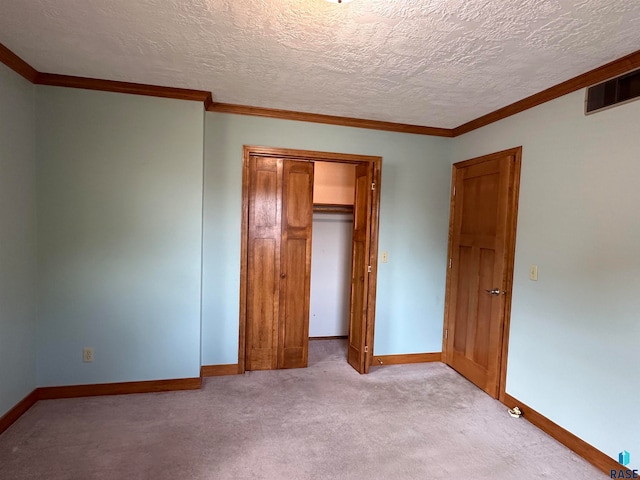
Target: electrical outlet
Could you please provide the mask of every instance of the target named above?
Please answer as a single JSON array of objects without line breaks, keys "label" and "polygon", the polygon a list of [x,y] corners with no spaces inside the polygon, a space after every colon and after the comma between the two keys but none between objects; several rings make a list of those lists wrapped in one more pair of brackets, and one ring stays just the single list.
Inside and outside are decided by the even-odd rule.
[{"label": "electrical outlet", "polygon": [[93,362],[94,358],[94,349],[90,347],[86,347],[84,348],[83,349],[83,362]]}]

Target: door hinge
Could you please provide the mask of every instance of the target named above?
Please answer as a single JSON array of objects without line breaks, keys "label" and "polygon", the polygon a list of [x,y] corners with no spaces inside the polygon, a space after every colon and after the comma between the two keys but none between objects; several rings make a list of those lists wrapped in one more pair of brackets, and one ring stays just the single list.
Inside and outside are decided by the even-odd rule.
[{"label": "door hinge", "polygon": [[372,266],[369,265],[368,268],[368,273],[371,273],[372,271]]},{"label": "door hinge", "polygon": [[453,196],[457,195],[456,194],[456,188],[454,185],[453,192]]},{"label": "door hinge", "polygon": [[368,346],[365,346],[364,348],[364,352],[367,353],[368,353]]},{"label": "door hinge", "polygon": [[449,268],[452,268],[452,260],[450,257],[449,262]]},{"label": "door hinge", "polygon": [[445,329],[445,339],[448,339],[448,329]]},{"label": "door hinge", "polygon": [[375,189],[375,182],[372,182],[371,186],[371,190],[374,191]]}]

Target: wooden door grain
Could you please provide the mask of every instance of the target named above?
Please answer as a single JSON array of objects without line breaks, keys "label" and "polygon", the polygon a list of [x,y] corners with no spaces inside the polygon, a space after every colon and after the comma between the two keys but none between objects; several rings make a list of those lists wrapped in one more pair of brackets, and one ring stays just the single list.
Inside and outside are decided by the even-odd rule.
[{"label": "wooden door grain", "polygon": [[452,203],[450,226],[450,266],[447,277],[444,352],[445,362],[495,398],[499,396],[501,385],[503,390],[513,265],[519,174],[521,149],[514,149],[455,164],[453,168]]},{"label": "wooden door grain", "polygon": [[245,146],[243,157],[242,204],[238,368],[239,374],[249,370],[304,367],[308,360],[308,333],[311,255],[311,229],[313,214],[313,183],[315,162],[332,162],[352,165],[358,172],[354,197],[354,233],[351,299],[349,362],[361,373],[367,373],[371,361],[375,319],[376,275],[380,194],[378,187],[372,192],[372,183],[380,184],[382,159],[378,157],[251,146]]},{"label": "wooden door grain", "polygon": [[279,329],[278,368],[298,368],[307,366],[311,267],[311,250],[313,207],[313,188],[314,166],[312,162],[284,160],[283,171],[281,263]]},{"label": "wooden door grain", "polygon": [[348,363],[360,373],[366,373],[366,356],[367,324],[367,303],[369,280],[369,259],[371,212],[371,194],[372,190],[371,169],[367,164],[357,164],[356,169],[352,247],[351,301],[348,350]]},{"label": "wooden door grain", "polygon": [[247,294],[246,367],[249,370],[277,369],[279,302],[278,301],[280,282],[281,242],[282,162],[277,159],[251,156],[249,161],[250,183],[247,259]]}]

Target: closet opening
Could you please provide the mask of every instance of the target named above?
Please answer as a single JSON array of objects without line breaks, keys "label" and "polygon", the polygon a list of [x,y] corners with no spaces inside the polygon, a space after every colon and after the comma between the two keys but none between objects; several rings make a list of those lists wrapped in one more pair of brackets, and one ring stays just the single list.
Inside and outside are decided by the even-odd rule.
[{"label": "closet opening", "polygon": [[347,338],[346,361],[359,372],[367,374],[373,354],[373,337],[375,314],[381,162],[380,157],[245,146],[243,160],[243,197],[240,294],[239,371],[304,367],[308,365],[309,339]]},{"label": "closet opening", "polygon": [[355,190],[355,165],[346,163],[315,161],[314,168],[312,247],[309,330],[309,364],[322,358],[327,355],[339,355],[346,351],[349,328],[351,284],[350,279],[352,260],[353,209]]}]

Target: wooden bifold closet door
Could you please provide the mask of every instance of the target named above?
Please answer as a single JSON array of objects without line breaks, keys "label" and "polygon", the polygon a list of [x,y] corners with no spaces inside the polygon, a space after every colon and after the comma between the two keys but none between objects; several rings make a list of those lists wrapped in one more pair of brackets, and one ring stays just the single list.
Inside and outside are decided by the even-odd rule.
[{"label": "wooden bifold closet door", "polygon": [[370,238],[371,195],[372,191],[371,170],[367,164],[359,164],[356,168],[353,230],[352,239],[351,299],[350,320],[349,324],[348,361],[350,365],[360,373],[366,373],[368,369],[366,362],[367,322],[368,306],[367,301],[369,284]]},{"label": "wooden bifold closet door", "polygon": [[308,326],[310,293],[313,173],[313,163],[309,162],[251,155],[249,162],[250,185],[248,231],[246,365],[246,370],[256,370],[306,367],[308,355]]}]

